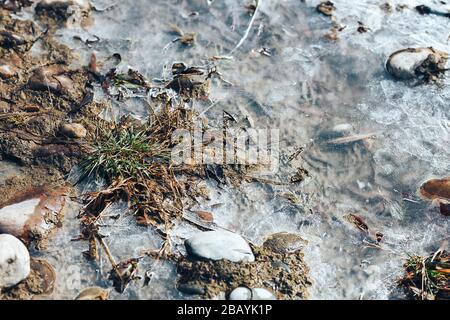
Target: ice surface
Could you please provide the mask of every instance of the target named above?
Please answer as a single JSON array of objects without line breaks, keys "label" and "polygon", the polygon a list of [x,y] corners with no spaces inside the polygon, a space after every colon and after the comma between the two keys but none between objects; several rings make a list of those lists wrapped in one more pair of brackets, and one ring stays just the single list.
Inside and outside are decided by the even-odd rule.
[{"label": "ice surface", "polygon": [[[219,188],[210,180],[211,199],[200,204],[198,209],[211,209],[219,226],[239,233],[253,243],[261,243],[265,236],[280,231],[296,232],[309,241],[305,254],[314,281],[312,299],[382,299],[403,297],[394,286],[407,252],[428,253],[438,248],[450,230],[450,221],[429,204],[421,201],[415,192],[425,179],[450,175],[450,102],[449,75],[438,85],[430,84],[415,86],[393,80],[384,69],[385,61],[392,52],[406,47],[431,46],[450,53],[450,19],[433,15],[421,16],[414,9],[414,5],[425,4],[442,11],[450,10],[450,6],[437,1],[408,1],[406,8],[397,11],[396,6],[407,2],[398,0],[390,1],[394,11],[388,13],[379,8],[383,1],[369,0],[335,0],[337,22],[346,26],[335,43],[322,38],[331,28],[331,19],[316,12],[315,7],[320,1],[263,1],[259,14],[244,44],[233,54],[234,59],[220,61],[219,66],[224,78],[234,86],[215,81],[210,99],[217,104],[206,113],[213,124],[220,121],[223,109],[239,116],[251,116],[257,128],[280,128],[283,167],[271,179],[285,181],[296,169],[285,161],[291,151],[300,146],[307,148],[297,163],[310,171],[311,177],[301,184],[272,186],[260,183],[244,183],[238,187]],[[180,61],[194,65],[203,65],[212,55],[228,55],[240,40],[251,18],[244,7],[249,1],[209,1],[203,0],[167,1],[123,0],[105,12],[94,12],[94,24],[86,30],[76,29],[60,30],[60,40],[73,47],[86,62],[92,52],[96,52],[99,61],[117,52],[122,55],[123,67],[132,66],[151,78],[167,78],[171,63]],[[75,214],[69,214],[53,245],[44,255],[50,256],[60,272],[57,297],[75,296],[79,287],[104,283],[106,266],[98,269],[85,261],[80,252],[86,249],[85,244],[68,241],[78,233]],[[108,239],[118,259],[127,259],[144,248],[157,248],[159,239],[153,231],[136,227],[124,207],[111,208],[122,217],[110,226]],[[161,262],[155,268],[155,279],[148,288],[140,288],[141,283],[132,284],[125,296],[114,294],[114,298],[184,298],[175,288],[176,274],[173,265]],[[321,140],[321,133],[343,123],[350,123],[357,133],[376,133],[370,144],[358,143],[330,148]],[[364,235],[343,219],[349,212],[363,217],[371,229],[384,233],[382,249],[367,248]],[[190,49],[172,41],[176,36],[168,32],[171,24],[177,24],[182,30],[199,32],[198,43]],[[130,100],[119,110],[142,118],[146,116],[138,100]],[[196,231],[181,223],[174,230],[174,240],[182,251],[182,240]],[[297,195],[299,203],[293,204],[281,196],[285,191]],[[72,268],[78,270],[80,284],[70,287],[73,275]],[[362,35],[357,32],[359,20],[371,29]],[[100,41],[87,45],[73,36],[83,39],[98,37]],[[142,265],[141,274],[155,262],[147,258]],[[257,53],[262,46],[270,50],[270,58]],[[97,7],[107,7],[110,1],[93,1]],[[195,108],[204,109],[210,103],[197,103]],[[189,16],[194,10],[199,15]]]}]

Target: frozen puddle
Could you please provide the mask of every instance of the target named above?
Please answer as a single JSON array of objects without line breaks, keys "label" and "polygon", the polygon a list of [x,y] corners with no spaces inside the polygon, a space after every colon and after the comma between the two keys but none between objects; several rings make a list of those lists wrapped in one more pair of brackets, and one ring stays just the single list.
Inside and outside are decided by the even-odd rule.
[{"label": "frozen puddle", "polygon": [[[403,293],[396,289],[395,282],[402,272],[402,265],[408,253],[427,254],[437,249],[450,230],[450,220],[417,196],[416,191],[423,182],[433,177],[444,177],[450,174],[450,79],[448,75],[439,85],[427,84],[414,87],[394,80],[383,67],[391,52],[408,47],[433,47],[450,53],[449,35],[450,19],[434,15],[420,15],[413,7],[424,3],[445,12],[450,7],[438,1],[408,1],[408,7],[401,7],[402,1],[390,1],[391,10],[380,7],[380,1],[370,0],[353,1],[334,0],[336,21],[346,27],[338,33],[339,40],[334,42],[323,38],[331,29],[331,19],[316,12],[317,1],[264,1],[244,44],[233,53],[233,59],[219,61],[218,66],[226,82],[215,81],[209,102],[199,102],[194,107],[203,110],[214,103],[205,113],[212,123],[221,121],[223,111],[251,120],[256,128],[276,128],[280,130],[280,170],[268,179],[287,182],[299,165],[309,171],[310,177],[300,184],[269,185],[262,183],[244,183],[237,187],[218,188],[213,180],[206,182],[211,198],[192,209],[211,211],[218,226],[237,232],[258,245],[270,234],[283,231],[296,232],[309,241],[305,253],[314,283],[310,291],[313,299],[403,299]],[[94,24],[87,29],[64,29],[59,32],[60,40],[76,50],[85,62],[94,51],[99,60],[120,52],[124,69],[129,65],[151,79],[163,79],[169,74],[172,63],[181,61],[193,65],[205,65],[211,56],[228,56],[243,36],[251,18],[245,8],[249,1],[209,1],[203,0],[167,1],[124,0],[104,12],[93,12]],[[99,267],[86,261],[81,254],[87,243],[70,241],[79,235],[78,204],[71,203],[63,227],[44,254],[55,267],[59,278],[54,298],[73,298],[84,287],[104,284],[110,267],[104,257]],[[159,248],[161,241],[154,230],[137,227],[124,205],[110,208],[111,215],[120,215],[118,219],[109,219],[105,229],[111,250],[119,261],[141,255],[142,251]],[[142,281],[132,282],[123,296],[111,291],[115,299],[190,299],[175,289],[176,275],[175,265],[162,261],[156,262],[147,257],[140,263],[140,275],[150,270],[153,276],[149,286],[142,288]],[[173,23],[186,32],[198,32],[198,41],[193,47],[182,48],[168,31]],[[374,247],[369,236],[359,230],[345,218],[349,213],[362,217],[369,227],[371,234],[382,233],[381,249]],[[338,140],[330,144],[330,131],[338,125],[362,137],[344,144]],[[145,119],[143,104],[137,99],[129,99],[124,108],[114,108],[116,116],[128,113]],[[183,250],[183,240],[196,232],[190,225],[180,224],[174,230],[173,241],[177,249]],[[305,150],[291,163],[287,159],[300,146]],[[77,39],[97,38],[101,40],[86,44]],[[368,32],[360,33],[358,20],[368,28]],[[94,1],[97,7],[107,7],[108,1]]]}]

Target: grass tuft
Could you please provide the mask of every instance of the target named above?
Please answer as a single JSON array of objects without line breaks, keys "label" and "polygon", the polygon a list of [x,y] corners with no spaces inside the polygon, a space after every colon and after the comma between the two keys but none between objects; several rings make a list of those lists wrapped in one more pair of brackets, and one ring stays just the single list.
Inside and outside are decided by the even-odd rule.
[{"label": "grass tuft", "polygon": [[169,165],[170,157],[169,141],[158,142],[152,140],[145,129],[138,129],[132,127],[116,130],[111,133],[106,135],[104,139],[94,147],[94,151],[81,162],[81,169],[84,174],[82,178],[89,177],[101,177],[105,178],[110,182],[119,179],[133,178],[134,179],[151,179],[157,175],[156,168],[162,164]]},{"label": "grass tuft", "polygon": [[415,299],[424,300],[431,300],[442,299],[446,300],[450,299],[450,253],[443,251],[438,254],[434,254],[426,258],[418,255],[410,255],[404,266],[406,273],[399,281],[399,285],[403,286],[407,295]]}]

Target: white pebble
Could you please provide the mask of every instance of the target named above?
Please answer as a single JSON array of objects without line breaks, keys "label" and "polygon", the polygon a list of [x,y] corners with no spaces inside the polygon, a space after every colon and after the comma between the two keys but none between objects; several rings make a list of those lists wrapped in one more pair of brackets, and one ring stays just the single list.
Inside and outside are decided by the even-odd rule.
[{"label": "white pebble", "polygon": [[28,250],[20,240],[9,234],[0,234],[0,289],[8,288],[17,284],[27,278],[30,272],[30,258]]}]

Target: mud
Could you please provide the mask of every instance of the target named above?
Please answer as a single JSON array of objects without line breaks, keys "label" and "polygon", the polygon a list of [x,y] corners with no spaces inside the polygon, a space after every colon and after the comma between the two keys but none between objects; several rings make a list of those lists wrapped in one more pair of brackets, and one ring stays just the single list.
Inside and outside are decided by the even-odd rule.
[{"label": "mud", "polygon": [[[53,38],[52,30],[48,29],[44,30],[33,22],[25,20],[19,20],[11,18],[8,11],[0,10],[0,20],[6,33],[10,34],[9,38],[24,40],[19,41],[4,40],[0,49],[4,63],[12,64],[16,71],[14,75],[0,83],[0,98],[2,109],[0,115],[0,152],[2,159],[11,160],[25,166],[35,166],[53,171],[57,170],[62,174],[67,174],[76,163],[82,158],[86,151],[85,146],[94,139],[92,132],[103,122],[96,116],[101,109],[95,102],[80,109],[78,107],[88,93],[89,81],[88,71],[82,68],[73,70],[70,65],[74,59],[73,52],[68,48],[57,43]],[[60,126],[68,122],[77,122],[82,124],[92,133],[81,141],[68,138],[60,132]],[[37,55],[32,52],[31,48],[39,44],[42,51]]]},{"label": "mud", "polygon": [[[104,123],[97,115],[103,107],[96,103],[80,106],[89,89],[89,76],[86,68],[72,68],[71,64],[77,58],[69,48],[56,42],[53,36],[58,22],[48,18],[45,25],[39,25],[32,21],[12,18],[10,10],[19,10],[22,4],[16,1],[17,8],[0,9],[0,59],[0,81],[0,159],[14,162],[20,166],[19,173],[7,176],[0,186],[0,206],[4,207],[36,196],[41,198],[36,213],[26,222],[21,239],[31,247],[41,250],[45,248],[54,233],[63,223],[65,198],[55,198],[56,193],[73,194],[73,190],[65,181],[66,176],[70,171],[84,156],[88,150],[88,146],[95,138],[93,133]],[[1,295],[0,299],[30,299],[36,295],[49,295],[53,290],[55,274],[51,266],[46,261],[34,259],[32,263],[32,272],[27,280]],[[81,123],[90,133],[81,139],[71,138],[60,129],[63,125],[71,122]]]},{"label": "mud", "polygon": [[226,260],[216,261],[198,261],[182,258],[178,263],[178,273],[180,274],[179,285],[189,285],[189,287],[196,287],[204,290],[204,298],[217,298],[224,294],[227,296],[237,287],[245,286],[251,288],[263,288],[272,289],[277,298],[285,300],[300,299],[308,299],[308,288],[311,284],[311,280],[308,275],[309,270],[303,260],[303,254],[299,249],[292,253],[280,252],[275,252],[266,247],[260,247],[252,246],[255,257],[255,262],[249,263],[241,263],[237,264]]}]

